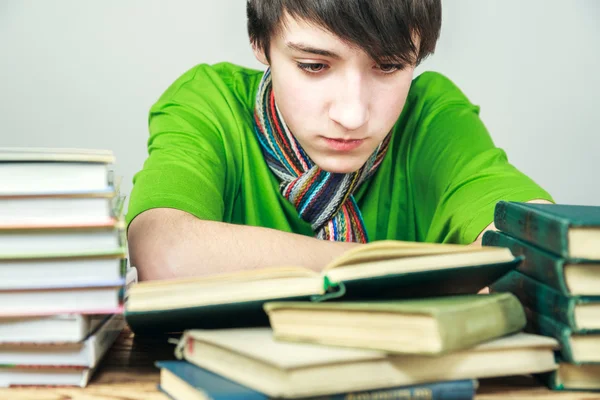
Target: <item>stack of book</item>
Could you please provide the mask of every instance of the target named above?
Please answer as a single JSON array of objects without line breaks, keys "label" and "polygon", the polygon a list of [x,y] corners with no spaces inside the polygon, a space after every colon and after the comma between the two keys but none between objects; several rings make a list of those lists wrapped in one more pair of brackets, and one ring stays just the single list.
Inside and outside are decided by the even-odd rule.
[{"label": "stack of book", "polygon": [[131,288],[125,314],[127,321],[137,335],[184,330],[176,351],[178,361],[158,362],[161,372],[161,388],[174,399],[195,398],[315,398],[402,398],[473,399],[478,378],[546,372],[556,368],[553,351],[559,345],[555,339],[522,332],[526,319],[523,307],[513,294],[475,294],[516,267],[520,261],[506,248],[392,242],[374,242],[344,254],[318,273],[302,268],[275,268],[234,273],[219,276],[139,283]]},{"label": "stack of book", "polygon": [[[86,385],[99,361],[123,328],[122,306],[126,268],[126,257],[121,214],[123,202],[109,168],[115,159],[110,152],[89,150],[0,148],[0,386],[35,385]],[[128,278],[135,279],[135,270]]]},{"label": "stack of book", "polygon": [[556,371],[538,376],[553,390],[600,390],[600,207],[588,206],[499,202],[496,207],[494,221],[500,232],[485,232],[483,240],[484,245],[509,247],[515,256],[525,256],[517,271],[510,273],[491,286],[494,292],[511,292],[516,295],[525,307],[528,321],[527,331],[556,338],[561,346],[557,355],[558,367]]}]

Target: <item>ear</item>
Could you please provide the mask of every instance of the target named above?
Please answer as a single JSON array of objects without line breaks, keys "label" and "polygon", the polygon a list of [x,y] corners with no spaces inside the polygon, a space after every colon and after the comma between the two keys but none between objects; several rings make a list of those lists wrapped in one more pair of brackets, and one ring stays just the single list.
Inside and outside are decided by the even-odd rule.
[{"label": "ear", "polygon": [[268,61],[265,53],[262,47],[261,47],[256,44],[252,44],[252,49],[255,56],[258,61],[263,64],[267,66],[269,66],[269,61]]}]

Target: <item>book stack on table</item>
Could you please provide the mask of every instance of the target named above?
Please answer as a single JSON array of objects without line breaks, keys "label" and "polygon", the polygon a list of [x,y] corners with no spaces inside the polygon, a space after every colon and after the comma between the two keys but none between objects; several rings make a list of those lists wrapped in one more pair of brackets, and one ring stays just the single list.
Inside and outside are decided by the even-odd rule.
[{"label": "book stack on table", "polygon": [[[123,199],[110,169],[115,157],[109,151],[61,149],[0,148],[0,270],[0,386],[43,385],[64,385],[85,386],[103,356],[124,326],[122,314],[127,267],[122,217]],[[136,272],[132,268],[127,278],[134,282]]]},{"label": "book stack on table", "polygon": [[303,268],[287,267],[232,273],[216,276],[136,283],[130,290],[125,315],[128,323],[136,335],[153,335],[169,332],[182,332],[175,353],[177,361],[160,361],[156,364],[161,370],[160,388],[173,398],[250,399],[287,398],[291,399],[386,398],[470,399],[474,397],[480,378],[548,372],[556,369],[554,351],[558,344],[555,339],[523,332],[527,320],[522,305],[513,294],[476,294],[482,289],[515,269],[521,260],[505,248],[400,242],[373,242],[344,254],[318,273]]},{"label": "book stack on table", "polygon": [[594,206],[501,202],[496,205],[494,220],[499,232],[485,232],[483,241],[484,245],[509,247],[515,256],[524,256],[524,260],[516,271],[510,273],[492,285],[492,290],[499,292],[510,292],[517,296],[525,308],[527,316],[527,331],[555,338],[561,343],[556,355],[559,369],[538,376],[548,387],[555,390],[600,390],[600,207]]}]

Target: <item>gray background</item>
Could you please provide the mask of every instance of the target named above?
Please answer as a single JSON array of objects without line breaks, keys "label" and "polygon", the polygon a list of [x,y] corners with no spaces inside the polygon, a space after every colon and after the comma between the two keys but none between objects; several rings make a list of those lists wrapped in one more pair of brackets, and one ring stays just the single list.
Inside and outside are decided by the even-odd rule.
[{"label": "gray background", "polygon": [[[116,171],[124,177],[123,191],[129,194],[134,173],[140,169],[146,156],[147,116],[149,107],[178,76],[196,64],[228,61],[260,69],[251,52],[246,34],[245,0],[127,0],[90,1],[72,0],[38,1],[0,0],[0,146],[88,147],[113,149],[117,157]],[[443,26],[437,52],[417,70],[436,70],[451,78],[481,110],[481,115],[497,145],[505,149],[513,163],[544,187],[561,203],[600,205],[600,189],[597,174],[600,170],[600,112],[598,108],[600,92],[600,0],[445,0]]]}]

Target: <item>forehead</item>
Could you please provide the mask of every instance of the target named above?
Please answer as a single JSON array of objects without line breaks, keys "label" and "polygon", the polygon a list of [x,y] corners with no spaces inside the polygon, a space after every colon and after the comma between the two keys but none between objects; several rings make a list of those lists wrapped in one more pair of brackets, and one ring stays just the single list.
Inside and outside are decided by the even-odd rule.
[{"label": "forehead", "polygon": [[343,57],[353,57],[371,58],[360,47],[341,38],[325,28],[315,23],[302,19],[298,19],[285,14],[281,23],[280,28],[273,39],[277,42],[279,46],[290,51],[289,44],[299,44],[310,47],[332,51]]}]

